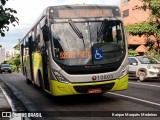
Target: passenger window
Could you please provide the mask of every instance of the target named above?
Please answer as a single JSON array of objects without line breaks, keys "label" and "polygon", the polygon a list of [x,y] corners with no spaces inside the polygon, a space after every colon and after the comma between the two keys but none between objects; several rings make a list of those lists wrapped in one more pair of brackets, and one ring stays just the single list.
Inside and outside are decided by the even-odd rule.
[{"label": "passenger window", "polygon": [[133,65],[133,63],[137,63],[138,65],[138,61],[134,58],[129,58],[129,65]]}]

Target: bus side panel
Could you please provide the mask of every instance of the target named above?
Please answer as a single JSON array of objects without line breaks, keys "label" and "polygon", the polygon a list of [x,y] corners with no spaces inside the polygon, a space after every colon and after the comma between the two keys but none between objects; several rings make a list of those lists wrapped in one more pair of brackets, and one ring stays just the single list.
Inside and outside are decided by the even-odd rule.
[{"label": "bus side panel", "polygon": [[[39,86],[40,87],[39,77],[38,74],[38,69],[40,71],[42,71],[42,57],[40,53],[39,52],[35,52],[32,54],[33,62],[33,66],[34,80],[35,84]],[[41,73],[42,73],[43,72],[41,72]]]},{"label": "bus side panel", "polygon": [[26,58],[26,76],[29,80],[33,79],[31,77],[31,73],[30,62],[29,55],[27,55]]}]

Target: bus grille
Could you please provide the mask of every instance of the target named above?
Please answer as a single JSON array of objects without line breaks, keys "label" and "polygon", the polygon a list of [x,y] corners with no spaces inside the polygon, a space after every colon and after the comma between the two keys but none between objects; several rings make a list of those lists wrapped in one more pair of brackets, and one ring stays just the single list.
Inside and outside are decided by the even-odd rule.
[{"label": "bus grille", "polygon": [[115,83],[106,83],[108,84],[97,85],[93,85],[79,86],[74,86],[74,89],[79,93],[88,93],[89,88],[90,89],[94,89],[99,88],[103,91],[101,92],[105,92],[108,91],[112,89]]}]

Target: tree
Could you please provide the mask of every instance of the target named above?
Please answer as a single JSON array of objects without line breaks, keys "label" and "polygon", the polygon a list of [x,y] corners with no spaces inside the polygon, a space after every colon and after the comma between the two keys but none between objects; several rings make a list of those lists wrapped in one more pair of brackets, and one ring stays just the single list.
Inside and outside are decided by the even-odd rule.
[{"label": "tree", "polygon": [[18,39],[18,45],[17,43],[14,47],[14,49],[19,51],[20,49],[20,42],[21,38]]},{"label": "tree", "polygon": [[16,55],[10,59],[11,60],[5,61],[5,62],[11,65],[12,72],[13,71],[18,71],[18,69],[20,66],[20,54],[18,54]]},{"label": "tree", "polygon": [[14,27],[16,22],[18,24],[19,19],[13,15],[17,13],[17,11],[11,8],[6,8],[4,7],[6,3],[8,0],[0,0],[1,4],[0,2],[0,33],[3,38],[5,35],[5,31],[9,31],[9,26],[11,23]]},{"label": "tree", "polygon": [[139,53],[131,49],[128,49],[128,55],[131,56],[138,56],[139,54]]},{"label": "tree", "polygon": [[150,18],[149,16],[148,21],[134,24],[127,25],[126,28],[127,32],[129,32],[129,34],[134,35],[140,35],[138,36],[145,35],[147,38],[152,35],[155,39],[157,43],[158,55],[158,59],[159,57],[159,53],[160,53],[159,49],[160,45],[160,0],[139,0],[142,1],[143,5],[141,6],[137,6],[139,5],[135,6],[134,10],[135,9],[144,10],[144,11],[149,10]]}]

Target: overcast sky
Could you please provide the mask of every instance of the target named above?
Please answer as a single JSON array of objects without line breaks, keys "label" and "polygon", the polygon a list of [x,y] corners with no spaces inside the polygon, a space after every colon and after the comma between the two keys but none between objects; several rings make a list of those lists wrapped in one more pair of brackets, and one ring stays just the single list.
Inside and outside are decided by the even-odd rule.
[{"label": "overcast sky", "polygon": [[14,9],[18,12],[17,13],[15,16],[19,18],[19,25],[16,25],[16,27],[10,26],[10,29],[8,33],[7,31],[5,37],[1,37],[0,35],[0,44],[7,50],[11,49],[18,43],[18,39],[23,37],[28,31],[44,9],[48,6],[60,5],[73,4],[84,4],[82,3],[89,4],[98,4],[115,5],[120,5],[120,0],[9,0],[6,5],[6,7],[9,7]]}]

